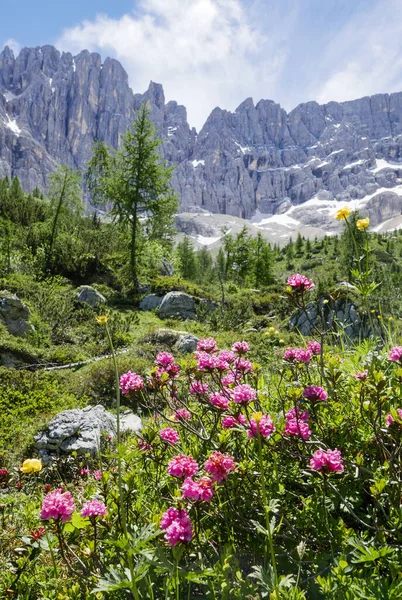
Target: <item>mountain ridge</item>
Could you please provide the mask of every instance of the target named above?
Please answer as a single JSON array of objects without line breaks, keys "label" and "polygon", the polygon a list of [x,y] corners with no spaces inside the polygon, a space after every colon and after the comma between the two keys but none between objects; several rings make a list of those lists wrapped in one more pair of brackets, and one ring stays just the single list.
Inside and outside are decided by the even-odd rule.
[{"label": "mountain ridge", "polygon": [[[45,189],[49,173],[61,162],[82,170],[91,154],[92,143],[96,138],[115,148],[135,116],[135,112],[145,99],[149,102],[152,120],[163,139],[162,150],[164,157],[176,167],[171,184],[179,194],[181,212],[205,211],[249,219],[257,214],[268,215],[285,213],[317,198],[323,202],[361,200],[377,192],[391,194],[393,210],[399,210],[399,186],[402,181],[402,93],[378,94],[340,103],[332,102],[322,105],[314,101],[302,103],[288,113],[275,101],[262,99],[255,104],[252,98],[246,98],[233,113],[219,107],[214,108],[199,132],[189,126],[185,107],[173,100],[166,103],[162,85],[151,81],[146,93],[134,93],[129,85],[127,73],[117,60],[83,50],[77,55],[62,53],[52,46],[22,49],[16,58],[7,46],[0,54],[0,177],[17,175],[27,192],[38,186]],[[307,210],[307,225],[318,218],[320,227],[326,227],[326,214]],[[390,206],[386,198],[383,206]]]}]

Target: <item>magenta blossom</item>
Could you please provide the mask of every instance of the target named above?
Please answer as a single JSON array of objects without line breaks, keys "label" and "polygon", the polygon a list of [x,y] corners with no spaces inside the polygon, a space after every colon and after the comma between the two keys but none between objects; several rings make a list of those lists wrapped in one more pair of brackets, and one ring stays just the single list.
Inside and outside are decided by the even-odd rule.
[{"label": "magenta blossom", "polygon": [[319,355],[321,352],[321,346],[319,342],[315,341],[309,341],[307,345],[307,349],[314,355]]},{"label": "magenta blossom", "polygon": [[166,368],[174,364],[175,360],[175,359],[170,353],[166,352],[162,352],[158,353],[155,359],[155,363],[160,366],[164,368]]},{"label": "magenta blossom", "polygon": [[363,372],[357,371],[353,376],[354,379],[361,381],[365,381],[368,377],[368,370],[364,370]]},{"label": "magenta blossom", "polygon": [[198,361],[197,364],[197,369],[200,371],[209,371],[213,370],[216,366],[216,357],[206,352],[202,351],[196,351],[195,355]]},{"label": "magenta blossom", "polygon": [[221,352],[220,350],[218,357],[220,360],[224,361],[229,364],[233,362],[235,360],[236,356],[236,355],[234,352],[226,350],[222,350]]},{"label": "magenta blossom", "polygon": [[300,407],[296,407],[288,411],[285,415],[285,419],[288,420],[294,419],[301,420],[307,422],[309,419],[309,413],[305,410],[301,411]]},{"label": "magenta blossom", "polygon": [[179,435],[176,431],[171,428],[164,428],[159,431],[159,435],[161,439],[171,445],[174,445],[178,443],[179,439]]},{"label": "magenta blossom", "polygon": [[230,372],[223,377],[222,377],[221,381],[224,386],[230,386],[238,382],[240,378],[240,373],[236,373]]},{"label": "magenta blossom", "polygon": [[204,394],[208,392],[209,387],[207,383],[202,383],[201,381],[195,380],[191,383],[189,390],[189,393],[193,395],[199,395]]},{"label": "magenta blossom", "polygon": [[222,420],[222,427],[225,429],[230,429],[237,426],[241,425],[245,425],[247,421],[245,416],[239,414],[237,418],[233,416],[225,416]]},{"label": "magenta blossom", "polygon": [[310,362],[312,355],[311,351],[307,349],[299,348],[289,348],[284,351],[283,359],[289,361],[301,362],[307,364]]},{"label": "magenta blossom", "polygon": [[162,515],[160,526],[161,530],[166,530],[165,536],[164,536],[170,546],[175,546],[179,544],[191,541],[193,533],[192,530],[192,524],[187,511],[184,509],[178,509],[171,507]]},{"label": "magenta blossom", "polygon": [[224,480],[226,480],[230,472],[234,471],[237,465],[233,457],[229,454],[223,454],[217,451],[210,455],[210,457],[206,460],[204,464],[206,472],[210,474],[213,481],[220,483]]},{"label": "magenta blossom", "polygon": [[211,354],[217,352],[218,348],[217,344],[214,338],[212,337],[208,338],[200,339],[197,344],[197,351],[200,351],[205,352]]},{"label": "magenta blossom", "polygon": [[171,475],[180,478],[188,477],[192,476],[196,474],[199,468],[197,462],[190,456],[182,454],[172,458],[172,460],[168,463],[167,472]]},{"label": "magenta blossom", "polygon": [[341,473],[344,471],[344,467],[340,451],[336,448],[333,450],[329,450],[325,451],[321,449],[317,450],[313,455],[310,461],[310,466],[311,470],[316,471],[327,473],[337,472]]},{"label": "magenta blossom", "polygon": [[89,475],[90,471],[88,468],[81,468],[80,471],[80,476],[85,477],[87,477]]},{"label": "magenta blossom", "polygon": [[94,500],[86,502],[83,507],[81,511],[81,515],[83,518],[87,517],[94,518],[103,516],[107,514],[107,509],[104,503],[98,500],[99,499],[94,499]]},{"label": "magenta blossom", "polygon": [[233,391],[233,398],[234,402],[241,404],[248,404],[256,400],[257,395],[256,390],[247,384],[242,384],[235,387]]},{"label": "magenta blossom", "polygon": [[131,391],[138,391],[144,387],[144,382],[141,376],[135,373],[129,371],[126,373],[121,375],[120,380],[120,387],[123,394],[127,394]]},{"label": "magenta blossom", "polygon": [[70,521],[75,508],[74,500],[70,492],[63,492],[62,489],[57,489],[45,495],[40,513],[40,518],[43,520],[55,520]]},{"label": "magenta blossom", "polygon": [[261,436],[265,438],[270,436],[275,430],[275,427],[273,423],[272,419],[270,415],[267,414],[262,416],[258,423],[255,418],[250,418],[250,427],[247,432],[248,438],[253,438],[257,437],[258,433],[258,428]]},{"label": "magenta blossom", "polygon": [[182,408],[177,410],[174,416],[175,420],[183,420],[181,421],[187,420],[191,420],[191,413],[186,409]]},{"label": "magenta blossom", "polygon": [[210,502],[215,492],[213,488],[213,484],[212,480],[208,477],[202,477],[199,481],[195,481],[189,476],[184,482],[182,486],[182,499],[188,498],[197,501],[201,501]]},{"label": "magenta blossom", "polygon": [[312,402],[325,401],[327,400],[328,396],[327,392],[322,387],[318,386],[308,386],[304,389],[303,393],[303,397],[308,399],[312,401]]},{"label": "magenta blossom", "polygon": [[243,355],[249,351],[249,346],[247,342],[243,341],[236,341],[232,346],[232,351],[239,355]]},{"label": "magenta blossom", "polygon": [[237,372],[246,373],[252,371],[252,362],[242,357],[239,357],[241,358],[236,359],[233,366],[234,368]]},{"label": "magenta blossom", "polygon": [[284,432],[285,435],[290,435],[299,436],[304,440],[308,439],[311,435],[311,431],[305,421],[294,418],[295,419],[290,419],[286,422]]},{"label": "magenta blossom", "polygon": [[224,410],[228,409],[230,404],[230,400],[225,396],[221,393],[212,393],[209,399],[211,404],[219,408]]},{"label": "magenta blossom", "polygon": [[401,361],[402,355],[402,346],[396,346],[391,348],[388,356],[388,360],[395,362],[397,362]]},{"label": "magenta blossom", "polygon": [[305,276],[297,273],[288,278],[287,285],[291,287],[293,292],[297,292],[302,293],[313,288],[315,284]]},{"label": "magenta blossom", "polygon": [[95,480],[100,481],[102,480],[102,472],[99,468],[99,470],[95,470],[93,473],[93,476]]},{"label": "magenta blossom", "polygon": [[[385,419],[385,423],[388,428],[393,422],[394,424],[394,418],[390,412],[386,417]],[[401,421],[402,421],[402,409],[398,407],[397,412],[398,416]]]}]

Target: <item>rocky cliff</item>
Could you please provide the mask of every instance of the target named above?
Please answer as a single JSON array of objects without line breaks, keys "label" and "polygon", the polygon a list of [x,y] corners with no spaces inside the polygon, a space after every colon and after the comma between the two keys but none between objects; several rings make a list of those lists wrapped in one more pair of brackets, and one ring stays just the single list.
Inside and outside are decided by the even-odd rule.
[{"label": "rocky cliff", "polygon": [[[118,61],[108,58],[103,63],[99,54],[82,51],[78,56],[59,52],[52,46],[23,49],[16,58],[7,46],[0,55],[0,177],[18,175],[25,190],[46,186],[48,174],[61,162],[82,170],[90,156],[93,139],[101,140],[115,148],[135,116],[135,111],[145,99],[149,101],[154,122],[164,139],[163,150],[165,157],[177,166],[172,183],[179,195],[182,212],[209,211],[248,219],[257,214],[280,214],[291,211],[293,218],[309,226],[318,219],[318,226],[325,226],[325,218],[313,202],[345,201],[375,198],[379,192],[384,200],[372,206],[373,215],[378,222],[401,212],[402,178],[402,93],[382,94],[353,101],[320,105],[315,102],[301,104],[289,113],[271,100],[260,100],[256,105],[250,97],[232,113],[219,108],[214,109],[199,133],[189,127],[185,108],[173,101],[166,103],[161,85],[152,82],[145,94],[134,94],[129,86],[126,72]],[[307,203],[301,212],[298,206]]]}]

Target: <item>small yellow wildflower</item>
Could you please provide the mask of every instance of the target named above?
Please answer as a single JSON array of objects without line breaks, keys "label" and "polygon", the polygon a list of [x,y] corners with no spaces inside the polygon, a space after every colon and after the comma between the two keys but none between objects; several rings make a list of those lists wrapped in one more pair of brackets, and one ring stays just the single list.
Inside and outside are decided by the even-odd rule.
[{"label": "small yellow wildflower", "polygon": [[351,210],[347,207],[346,206],[337,211],[335,217],[338,220],[343,220],[347,218],[351,213]]},{"label": "small yellow wildflower", "polygon": [[258,424],[261,420],[263,416],[263,414],[260,410],[260,412],[253,413],[251,416],[252,419]]},{"label": "small yellow wildflower", "polygon": [[323,304],[328,304],[329,300],[328,299],[324,299],[323,302]]},{"label": "small yellow wildflower", "polygon": [[108,315],[99,315],[101,316],[97,316],[96,319],[97,323],[101,325],[106,325],[107,321],[108,321],[109,317]]},{"label": "small yellow wildflower", "polygon": [[274,332],[275,330],[275,328],[274,327],[270,327],[269,330],[270,332]]},{"label": "small yellow wildflower", "polygon": [[360,219],[356,221],[356,226],[358,230],[362,231],[368,228],[370,221],[369,217],[368,217],[364,219]]},{"label": "small yellow wildflower", "polygon": [[29,473],[33,473],[38,472],[42,469],[42,463],[40,459],[26,459],[20,469],[20,471],[27,474]]},{"label": "small yellow wildflower", "polygon": [[393,319],[392,315],[391,317],[390,315],[388,318],[389,321],[392,321]]},{"label": "small yellow wildflower", "polygon": [[377,315],[377,317],[378,319],[382,319],[382,315]]}]

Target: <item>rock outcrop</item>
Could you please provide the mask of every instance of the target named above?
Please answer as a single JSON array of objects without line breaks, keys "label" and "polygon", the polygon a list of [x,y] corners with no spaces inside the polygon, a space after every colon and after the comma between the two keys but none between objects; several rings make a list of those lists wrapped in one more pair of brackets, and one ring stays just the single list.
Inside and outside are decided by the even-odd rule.
[{"label": "rock outcrop", "polygon": [[303,204],[311,198],[341,201],[358,200],[380,193],[379,210],[373,206],[372,215],[378,219],[395,217],[398,208],[389,193],[402,194],[402,93],[381,94],[352,101],[319,105],[316,101],[301,104],[289,113],[272,100],[261,100],[255,104],[251,98],[245,99],[233,113],[216,107],[199,133],[189,127],[185,108],[172,101],[166,103],[162,86],[152,82],[145,94],[134,94],[129,86],[126,72],[118,61],[108,58],[103,63],[99,54],[83,51],[74,57],[69,53],[61,53],[51,46],[23,49],[16,58],[7,46],[0,54],[0,177],[17,175],[28,192],[36,186],[45,189],[49,173],[59,164],[67,164],[83,170],[95,138],[115,148],[135,117],[135,112],[144,101],[148,101],[153,121],[164,140],[162,147],[163,156],[176,166],[171,184],[179,195],[182,212],[209,211],[248,219],[256,214],[279,215],[293,207],[298,207],[298,219],[303,226],[318,218],[318,226],[328,230],[326,216],[316,210],[303,211]]},{"label": "rock outcrop", "polygon": [[87,304],[93,308],[95,308],[101,305],[106,303],[105,297],[100,293],[96,291],[93,287],[89,286],[81,286],[78,291],[77,298],[78,302]]},{"label": "rock outcrop", "polygon": [[25,337],[29,331],[33,331],[33,326],[28,323],[30,315],[30,309],[15,295],[9,294],[6,292],[0,292],[0,321],[6,328],[10,334],[20,337]]},{"label": "rock outcrop", "polygon": [[159,308],[159,314],[160,318],[196,319],[196,302],[193,296],[182,292],[172,291],[165,295]]}]

